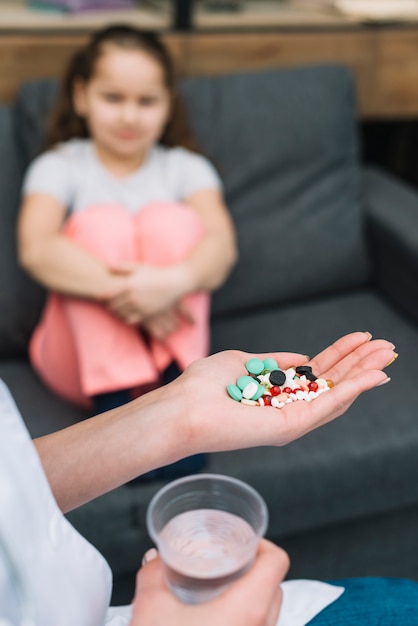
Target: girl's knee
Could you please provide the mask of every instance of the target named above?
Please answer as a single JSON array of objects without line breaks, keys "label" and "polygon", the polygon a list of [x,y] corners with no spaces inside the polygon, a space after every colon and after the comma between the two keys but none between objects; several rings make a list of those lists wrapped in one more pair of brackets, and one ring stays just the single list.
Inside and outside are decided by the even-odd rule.
[{"label": "girl's knee", "polygon": [[93,205],[70,216],[63,228],[63,234],[80,245],[85,249],[99,257],[110,262],[115,262],[123,260],[132,260],[134,249],[134,230],[132,216],[125,207],[115,204],[105,204],[103,205]]},{"label": "girl's knee", "polygon": [[140,252],[141,259],[145,261],[166,263],[177,262],[184,258],[203,237],[204,229],[199,215],[192,207],[181,203],[167,203],[155,203],[145,206],[135,217],[136,247]]}]

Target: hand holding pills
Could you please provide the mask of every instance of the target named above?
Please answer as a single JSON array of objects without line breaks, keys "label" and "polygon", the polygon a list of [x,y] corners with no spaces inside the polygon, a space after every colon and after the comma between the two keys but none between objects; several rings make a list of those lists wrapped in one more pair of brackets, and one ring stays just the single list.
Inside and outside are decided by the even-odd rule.
[{"label": "hand holding pills", "polygon": [[[392,343],[383,339],[372,340],[370,333],[354,332],[342,337],[310,360],[304,355],[293,353],[282,353],[254,355],[238,351],[225,351],[194,362],[175,384],[186,385],[184,397],[187,401],[182,409],[187,425],[187,443],[192,454],[198,451],[222,451],[264,445],[284,445],[343,414],[360,394],[390,380],[382,370],[392,362],[397,356]],[[248,376],[248,383],[254,382],[253,373],[245,373],[246,365],[254,359],[262,361],[264,369],[273,371],[277,363],[284,374],[290,368],[305,377],[304,386],[308,388],[311,381],[308,376],[326,381],[327,393],[322,393],[312,401],[287,402],[278,410],[271,406],[260,407],[250,401],[250,406],[232,401],[225,388],[243,376]],[[294,394],[286,393],[290,397]]]}]

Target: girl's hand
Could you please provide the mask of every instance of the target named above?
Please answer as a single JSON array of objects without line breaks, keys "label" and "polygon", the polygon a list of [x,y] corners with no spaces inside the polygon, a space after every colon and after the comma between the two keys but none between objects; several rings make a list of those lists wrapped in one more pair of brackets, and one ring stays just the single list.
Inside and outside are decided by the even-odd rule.
[{"label": "girl's hand", "polygon": [[305,364],[311,365],[316,376],[334,380],[335,386],[309,403],[302,400],[287,405],[280,409],[268,406],[261,407],[244,405],[231,399],[226,392],[227,384],[234,383],[239,376],[245,373],[245,363],[251,355],[238,351],[225,351],[195,362],[188,367],[182,376],[165,387],[168,401],[182,403],[178,408],[178,419],[182,419],[182,434],[181,451],[184,456],[198,452],[223,451],[265,445],[284,445],[343,414],[360,394],[390,380],[382,370],[397,356],[391,343],[385,340],[371,340],[370,333],[356,332],[342,337],[311,360],[303,355],[291,353],[279,353],[259,356],[273,356],[282,368]]},{"label": "girl's hand", "polygon": [[181,602],[169,591],[165,582],[162,565],[158,556],[142,567],[137,576],[132,619],[129,626],[212,626],[216,624],[232,626],[274,626],[277,622],[280,609],[282,595],[280,585],[289,567],[288,556],[284,551],[266,540],[262,539],[255,562],[248,572],[224,591],[219,597],[207,603],[196,605],[187,605]]},{"label": "girl's hand", "polygon": [[114,274],[126,274],[125,286],[117,295],[107,301],[108,309],[127,323],[133,325],[141,323],[147,318],[169,311],[177,304],[179,300],[187,291],[182,276],[181,266],[158,267],[142,264],[127,267],[113,268]]},{"label": "girl's hand", "polygon": [[180,319],[184,320],[189,324],[194,325],[194,319],[186,307],[180,302],[171,309],[142,320],[142,327],[154,338],[163,343],[168,336],[175,331],[178,326]]}]

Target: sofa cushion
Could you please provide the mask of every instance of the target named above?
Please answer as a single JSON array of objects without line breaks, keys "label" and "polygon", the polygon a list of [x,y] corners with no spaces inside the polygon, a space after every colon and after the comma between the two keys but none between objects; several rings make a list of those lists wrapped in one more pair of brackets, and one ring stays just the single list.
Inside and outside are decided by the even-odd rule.
[{"label": "sofa cushion", "polygon": [[29,165],[30,161],[42,150],[45,137],[45,131],[49,113],[58,93],[58,81],[54,79],[37,79],[25,82],[21,87],[18,93],[15,104],[15,115],[17,131],[17,138],[20,150],[22,161],[25,168]]},{"label": "sofa cushion", "polygon": [[356,110],[353,80],[348,70],[338,66],[314,66],[299,68],[263,71],[223,76],[189,79],[183,82],[182,89],[193,128],[203,149],[219,168],[225,183],[226,200],[236,224],[240,254],[239,262],[226,284],[214,295],[213,314],[255,309],[318,294],[342,290],[363,284],[368,280],[369,270],[363,234],[362,212],[359,197],[359,170]]},{"label": "sofa cushion", "polygon": [[12,110],[6,106],[0,106],[0,196],[1,200],[0,211],[0,330],[0,357],[17,356],[25,353],[29,335],[33,327],[34,321],[38,314],[40,302],[42,295],[41,291],[18,266],[16,246],[16,219],[20,198],[20,188],[22,176],[22,170],[19,151],[14,130]]}]

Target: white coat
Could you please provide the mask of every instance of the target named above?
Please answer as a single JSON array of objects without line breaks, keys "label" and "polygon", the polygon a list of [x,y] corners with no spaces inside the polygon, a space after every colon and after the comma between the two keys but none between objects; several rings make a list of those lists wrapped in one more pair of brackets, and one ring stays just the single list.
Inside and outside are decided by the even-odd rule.
[{"label": "white coat", "polygon": [[102,555],[86,540],[80,535],[62,514],[53,496],[35,447],[6,385],[0,379],[0,626],[105,626],[124,626],[129,623],[130,607],[115,607],[109,610],[112,582],[111,570]]}]

